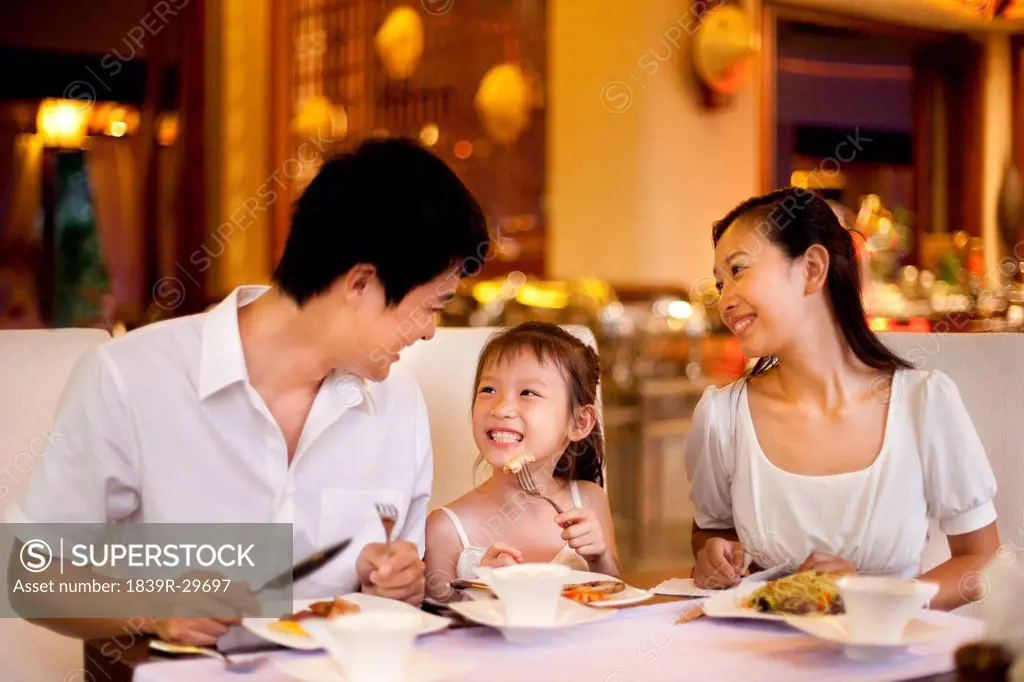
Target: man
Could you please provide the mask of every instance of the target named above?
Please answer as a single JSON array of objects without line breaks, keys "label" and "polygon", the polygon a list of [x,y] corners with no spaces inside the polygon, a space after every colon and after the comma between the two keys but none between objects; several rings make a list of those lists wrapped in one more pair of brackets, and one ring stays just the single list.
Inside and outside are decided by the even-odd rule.
[{"label": "man", "polygon": [[[445,163],[411,141],[367,141],[352,152],[327,161],[296,203],[290,233],[271,287],[240,287],[209,312],[149,325],[89,351],[75,369],[60,402],[54,430],[69,437],[56,441],[33,475],[25,500],[8,514],[8,522],[292,523],[296,559],[348,537],[351,547],[295,588],[295,597],[323,597],[357,590],[418,604],[424,595],[423,554],[425,520],[433,473],[428,421],[423,399],[412,377],[389,370],[403,349],[434,334],[436,315],[451,297],[460,277],[472,273],[489,247],[485,219],[476,201]],[[143,628],[171,641],[210,646],[236,619],[191,618],[147,620]],[[57,632],[87,638],[121,634],[125,623],[116,619],[34,619]],[[400,514],[395,539],[388,554],[374,503],[394,504]]]}]

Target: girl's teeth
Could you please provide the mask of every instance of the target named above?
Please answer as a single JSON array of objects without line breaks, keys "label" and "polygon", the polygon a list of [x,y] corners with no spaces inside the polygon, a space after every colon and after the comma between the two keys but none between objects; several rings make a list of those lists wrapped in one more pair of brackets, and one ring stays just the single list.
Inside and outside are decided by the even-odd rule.
[{"label": "girl's teeth", "polygon": [[521,437],[515,434],[504,432],[492,432],[491,437],[495,442],[504,443],[513,443],[521,441]]}]

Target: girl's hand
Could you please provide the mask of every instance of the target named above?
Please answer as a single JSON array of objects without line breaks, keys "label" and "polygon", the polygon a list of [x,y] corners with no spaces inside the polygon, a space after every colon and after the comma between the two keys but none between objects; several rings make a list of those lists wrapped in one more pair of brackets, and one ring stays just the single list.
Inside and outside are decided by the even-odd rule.
[{"label": "girl's hand", "polygon": [[741,543],[731,541],[718,537],[713,537],[708,539],[702,549],[698,552],[692,578],[696,587],[708,589],[721,589],[733,587],[739,584],[743,567],[744,555]]},{"label": "girl's hand", "polygon": [[487,549],[480,562],[481,566],[496,568],[523,563],[522,553],[518,550],[504,543],[495,542]]},{"label": "girl's hand", "polygon": [[857,569],[848,561],[840,557],[820,552],[812,552],[797,569],[797,572],[811,570],[816,570],[824,572],[833,572],[851,574],[857,573]]},{"label": "girl's hand", "polygon": [[579,508],[569,509],[555,517],[555,523],[564,528],[561,537],[589,563],[593,563],[601,559],[607,551],[603,529],[596,513],[592,508]]}]

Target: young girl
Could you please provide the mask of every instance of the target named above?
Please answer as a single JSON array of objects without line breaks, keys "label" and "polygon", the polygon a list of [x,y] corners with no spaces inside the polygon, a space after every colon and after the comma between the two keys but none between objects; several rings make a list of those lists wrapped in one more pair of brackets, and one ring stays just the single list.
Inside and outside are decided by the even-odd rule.
[{"label": "young girl", "polygon": [[[982,569],[1000,547],[993,502],[997,484],[981,442],[952,380],[942,372],[918,370],[892,352],[870,331],[860,297],[861,284],[853,240],[825,201],[806,190],[792,188],[747,200],[715,225],[713,232],[720,313],[748,357],[759,359],[748,376],[724,389],[708,388],[695,410],[686,456],[696,514],[692,544],[697,559],[693,578],[699,586],[732,586],[740,580],[738,567],[750,559],[763,569],[786,564],[802,569],[894,575],[937,582],[941,588],[931,607],[951,610],[976,597],[967,576]],[[922,559],[932,519],[947,537],[951,558],[921,575]]]},{"label": "young girl", "polygon": [[[474,579],[477,565],[496,567],[525,562],[558,562],[575,568],[618,576],[620,570],[608,501],[603,488],[603,440],[595,408],[600,370],[595,351],[557,325],[531,322],[497,333],[485,346],[478,361],[472,415],[473,436],[483,461],[492,467],[492,475],[478,487],[444,507],[434,510],[427,519],[426,546],[427,595],[441,601],[453,595],[448,583],[455,578]],[[512,469],[524,459],[541,493],[555,501],[565,512],[558,515],[547,501],[524,494]]]}]

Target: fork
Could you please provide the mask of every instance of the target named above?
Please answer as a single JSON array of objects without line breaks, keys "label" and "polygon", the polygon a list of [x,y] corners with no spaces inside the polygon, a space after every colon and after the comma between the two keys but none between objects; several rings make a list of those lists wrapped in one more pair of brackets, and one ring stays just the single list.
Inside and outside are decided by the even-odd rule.
[{"label": "fork", "polygon": [[386,534],[386,553],[390,556],[390,548],[391,536],[397,521],[398,516],[398,512],[395,506],[388,504],[376,503],[376,508],[380,519]]},{"label": "fork", "polygon": [[538,497],[548,502],[555,510],[559,514],[563,514],[563,509],[555,502],[550,498],[543,495],[539,491],[527,465],[524,464],[516,473],[517,480],[521,489],[530,496]]},{"label": "fork", "polygon": [[151,639],[148,648],[168,654],[199,655],[220,660],[224,663],[226,671],[234,673],[244,673],[252,671],[266,663],[269,658],[268,654],[254,657],[243,660],[238,660],[222,653],[212,648],[168,643],[161,640]]}]

